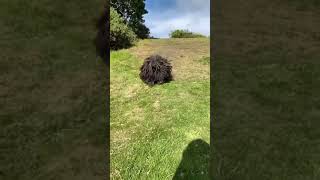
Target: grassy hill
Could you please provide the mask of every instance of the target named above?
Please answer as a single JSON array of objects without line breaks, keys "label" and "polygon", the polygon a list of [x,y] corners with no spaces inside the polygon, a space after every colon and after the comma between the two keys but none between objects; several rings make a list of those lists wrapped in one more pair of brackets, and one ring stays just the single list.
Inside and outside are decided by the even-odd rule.
[{"label": "grassy hill", "polygon": [[[205,38],[197,39],[168,39],[146,40],[141,41],[134,47],[128,50],[115,51],[111,53],[111,98],[110,102],[111,120],[111,173],[112,179],[173,179],[193,178],[208,179],[209,127],[210,87],[209,74],[209,39]],[[169,59],[173,66],[174,81],[166,84],[150,88],[139,79],[139,69],[145,57],[156,53]]]},{"label": "grassy hill", "polygon": [[106,97],[105,90],[106,84],[105,75],[106,69],[102,61],[96,57],[95,48],[92,41],[95,36],[95,20],[99,15],[104,5],[103,1],[98,0],[88,1],[66,1],[32,0],[28,1],[20,0],[2,0],[0,4],[0,119],[0,179],[4,180],[11,179],[19,180],[66,179],[102,179],[106,177],[105,167],[106,163],[105,152],[105,128],[106,122],[105,105]]},{"label": "grassy hill", "polygon": [[319,4],[314,1],[288,1],[284,0],[266,1],[241,0],[236,3],[227,0],[214,3],[213,7],[214,43],[216,47],[214,56],[215,60],[212,65],[213,79],[213,101],[214,113],[211,133],[211,170],[213,179],[225,180],[236,179],[286,180],[315,179],[320,179],[320,160],[319,156],[320,148],[319,138],[320,132],[320,97],[320,70],[319,57],[320,17]]}]

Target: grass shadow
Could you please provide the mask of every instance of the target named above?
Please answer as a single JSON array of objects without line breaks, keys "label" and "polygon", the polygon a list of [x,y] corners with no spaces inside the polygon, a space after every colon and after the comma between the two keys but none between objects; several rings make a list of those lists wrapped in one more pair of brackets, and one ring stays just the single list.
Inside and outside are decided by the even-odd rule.
[{"label": "grass shadow", "polygon": [[209,144],[204,141],[200,139],[196,139],[189,143],[189,144],[185,150],[184,150],[182,159],[179,165],[173,178],[173,180],[205,180],[209,179],[208,172],[209,160],[209,156],[210,148]]}]

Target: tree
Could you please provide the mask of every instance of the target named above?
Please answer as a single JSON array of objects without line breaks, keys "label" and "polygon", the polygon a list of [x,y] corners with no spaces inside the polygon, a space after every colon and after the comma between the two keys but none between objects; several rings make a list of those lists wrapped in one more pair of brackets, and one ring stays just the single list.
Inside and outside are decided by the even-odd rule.
[{"label": "tree", "polygon": [[117,12],[114,8],[110,7],[110,48],[114,50],[122,49],[123,48],[127,48],[131,46],[135,43],[136,37],[135,33],[132,30],[132,29],[125,24],[123,19]]},{"label": "tree", "polygon": [[137,37],[142,38],[140,39],[145,39],[150,37],[149,34],[150,36],[150,32],[149,28],[148,28],[144,25],[146,24],[140,23],[138,24],[137,24],[133,27],[133,31],[136,33]]},{"label": "tree", "polygon": [[143,15],[148,13],[148,12],[145,8],[145,0],[112,0],[110,1],[111,7],[113,7],[124,20],[127,25],[133,30],[138,37],[138,38],[145,39],[143,38],[148,38],[150,33],[148,28],[144,25],[144,22]]}]

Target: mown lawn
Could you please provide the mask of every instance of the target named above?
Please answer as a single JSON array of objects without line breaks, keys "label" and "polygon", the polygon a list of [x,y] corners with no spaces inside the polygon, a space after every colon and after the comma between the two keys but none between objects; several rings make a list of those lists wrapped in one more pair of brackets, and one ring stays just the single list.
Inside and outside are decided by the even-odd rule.
[{"label": "mown lawn", "polygon": [[106,163],[105,153],[106,143],[106,104],[106,68],[102,60],[96,57],[93,41],[95,34],[95,20],[103,8],[104,2],[99,0],[87,1],[66,1],[32,0],[28,1],[20,0],[2,0],[0,4],[0,149],[0,179],[5,180],[13,179],[17,180],[68,179],[103,179],[107,176],[105,171]]},{"label": "mown lawn", "polygon": [[[160,39],[158,40],[147,40],[141,41],[134,47],[128,50],[115,51],[111,53],[111,81],[110,85],[111,89],[110,109],[111,113],[111,179],[118,179],[208,179],[209,139],[210,129],[209,125],[210,99],[209,62],[209,43],[209,39]],[[157,53],[167,58],[172,62],[173,68],[174,81],[150,88],[139,79],[139,70],[144,58],[153,53]]]}]

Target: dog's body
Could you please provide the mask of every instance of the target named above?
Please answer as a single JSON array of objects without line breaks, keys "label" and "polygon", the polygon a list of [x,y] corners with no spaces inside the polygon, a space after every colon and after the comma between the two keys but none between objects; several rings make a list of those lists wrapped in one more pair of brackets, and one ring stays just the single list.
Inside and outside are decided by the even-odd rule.
[{"label": "dog's body", "polygon": [[172,72],[172,67],[168,61],[164,58],[158,55],[154,55],[145,59],[145,60],[143,64],[140,69],[141,70],[140,75],[141,80],[150,86],[152,86],[156,84],[162,84],[168,82],[169,82],[173,79],[172,77],[171,70]]}]

